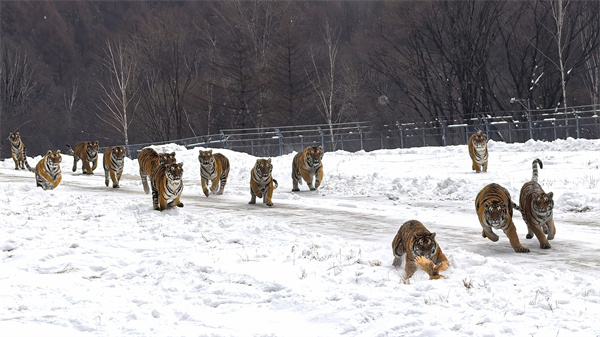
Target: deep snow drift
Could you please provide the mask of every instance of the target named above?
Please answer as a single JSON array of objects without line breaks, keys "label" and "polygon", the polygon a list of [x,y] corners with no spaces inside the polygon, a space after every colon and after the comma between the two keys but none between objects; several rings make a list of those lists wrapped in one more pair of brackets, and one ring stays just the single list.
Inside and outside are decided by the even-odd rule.
[{"label": "deep snow drift", "polygon": [[[324,153],[324,184],[316,191],[309,191],[304,183],[300,192],[291,192],[291,164],[294,154],[272,158],[279,187],[273,195],[274,208],[249,204],[249,172],[257,158],[245,154],[215,149],[228,157],[232,167],[224,194],[205,197],[201,190],[197,147],[191,151],[173,144],[156,149],[175,152],[184,169],[183,207],[161,212],[152,210],[151,196],[143,193],[136,160],[127,160],[120,190],[105,186],[101,163],[92,177],[72,172],[72,156],[62,155],[63,182],[52,192],[36,188],[33,172],[15,171],[11,158],[0,162],[0,247],[2,258],[0,273],[0,330],[2,335],[87,336],[540,336],[600,336],[600,140],[565,140],[548,142],[530,141],[524,144],[489,143],[490,156],[488,173],[473,173],[466,146],[434,147],[351,153],[341,151]],[[545,163],[538,180],[546,192],[554,191],[556,234],[550,250],[541,250],[536,239],[525,240],[526,226],[517,211],[514,218],[521,243],[532,250],[526,254],[515,254],[503,232],[498,243],[483,238],[474,207],[475,196],[482,187],[494,181],[507,188],[517,203],[521,186],[531,178],[531,162],[538,157]],[[440,280],[431,280],[420,270],[407,282],[403,270],[392,267],[391,242],[402,222],[419,219],[436,237],[451,265]],[[28,160],[34,167],[40,156]]]}]

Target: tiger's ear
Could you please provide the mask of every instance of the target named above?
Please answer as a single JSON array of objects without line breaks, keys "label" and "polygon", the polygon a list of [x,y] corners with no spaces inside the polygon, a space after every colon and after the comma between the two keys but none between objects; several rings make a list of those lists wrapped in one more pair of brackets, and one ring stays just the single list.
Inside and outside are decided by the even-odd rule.
[{"label": "tiger's ear", "polygon": [[322,151],[322,146],[320,145],[319,144],[318,149]]},{"label": "tiger's ear", "polygon": [[271,163],[271,158],[268,158],[267,162],[268,160],[268,163]]},{"label": "tiger's ear", "polygon": [[175,157],[176,153],[175,155],[175,152],[172,152],[170,155],[170,156]]},{"label": "tiger's ear", "polygon": [[210,150],[209,150],[206,152],[210,155],[212,155],[212,149]]},{"label": "tiger's ear", "polygon": [[256,164],[259,164],[261,160],[262,159],[257,159],[256,162]]},{"label": "tiger's ear", "polygon": [[59,154],[62,152],[59,150],[55,151]]},{"label": "tiger's ear", "polygon": [[47,154],[46,155],[53,153],[52,152],[52,150],[48,150]]},{"label": "tiger's ear", "polygon": [[553,198],[553,192],[549,192],[548,195],[549,198]]},{"label": "tiger's ear", "polygon": [[433,239],[435,238],[436,234],[437,233],[433,232],[430,234],[430,238]]},{"label": "tiger's ear", "polygon": [[183,164],[183,162],[180,163],[176,165],[180,166],[178,167],[181,168],[182,168]]}]

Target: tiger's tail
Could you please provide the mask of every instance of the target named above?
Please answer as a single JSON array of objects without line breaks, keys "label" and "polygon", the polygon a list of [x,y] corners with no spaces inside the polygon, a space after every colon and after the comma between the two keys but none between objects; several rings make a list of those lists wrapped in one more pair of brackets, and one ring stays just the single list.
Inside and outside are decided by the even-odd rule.
[{"label": "tiger's tail", "polygon": [[537,182],[538,178],[538,163],[541,170],[543,167],[543,165],[540,159],[535,159],[532,164],[532,169],[533,173],[532,174],[532,181],[533,181]]},{"label": "tiger's tail", "polygon": [[278,184],[277,180],[273,179],[273,189],[274,189],[278,188]]},{"label": "tiger's tail", "polygon": [[68,154],[70,155],[74,155],[74,151],[69,144],[66,144],[66,145],[69,149]]},{"label": "tiger's tail", "polygon": [[25,165],[25,166],[30,172],[34,172],[34,169],[31,167],[30,166],[27,160],[26,154],[26,150],[24,148],[23,151],[23,161]]}]

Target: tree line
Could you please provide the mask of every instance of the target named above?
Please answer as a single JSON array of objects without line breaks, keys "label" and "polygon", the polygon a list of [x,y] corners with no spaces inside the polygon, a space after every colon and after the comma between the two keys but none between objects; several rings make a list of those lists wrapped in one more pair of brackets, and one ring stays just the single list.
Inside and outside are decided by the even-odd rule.
[{"label": "tree line", "polygon": [[231,0],[206,2],[120,1],[0,1],[1,27],[0,68],[0,134],[3,158],[10,155],[7,133],[19,130],[31,155],[44,153],[49,149],[64,149],[64,144],[99,139],[101,146],[169,140],[217,133],[223,129],[241,129],[283,125],[326,124],[353,121],[370,121],[379,125],[409,122],[471,123],[484,114],[515,109],[510,99],[528,103],[532,110],[598,103],[600,92],[600,2],[565,0],[512,1],[269,1]]}]

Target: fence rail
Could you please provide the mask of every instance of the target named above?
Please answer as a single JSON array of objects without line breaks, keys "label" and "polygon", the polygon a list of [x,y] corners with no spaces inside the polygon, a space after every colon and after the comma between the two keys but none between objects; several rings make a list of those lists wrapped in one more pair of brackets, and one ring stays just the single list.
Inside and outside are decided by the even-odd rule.
[{"label": "fence rail", "polygon": [[568,137],[594,139],[600,138],[600,111],[591,108],[563,113],[538,112],[534,115],[517,112],[512,114],[497,113],[496,116],[486,116],[469,124],[429,123],[414,123],[377,126],[368,122],[325,124],[244,129],[227,129],[215,134],[170,141],[131,145],[127,146],[128,157],[135,158],[141,149],[149,145],[159,145],[169,143],[174,143],[191,148],[199,146],[209,148],[224,148],[246,153],[260,157],[272,157],[302,151],[307,145],[321,145],[325,151],[345,150],[352,152],[362,150],[369,151],[381,149],[404,148],[430,146],[466,145],[470,135],[478,131],[486,133],[488,139],[510,143],[526,141],[530,139],[551,141]]}]

